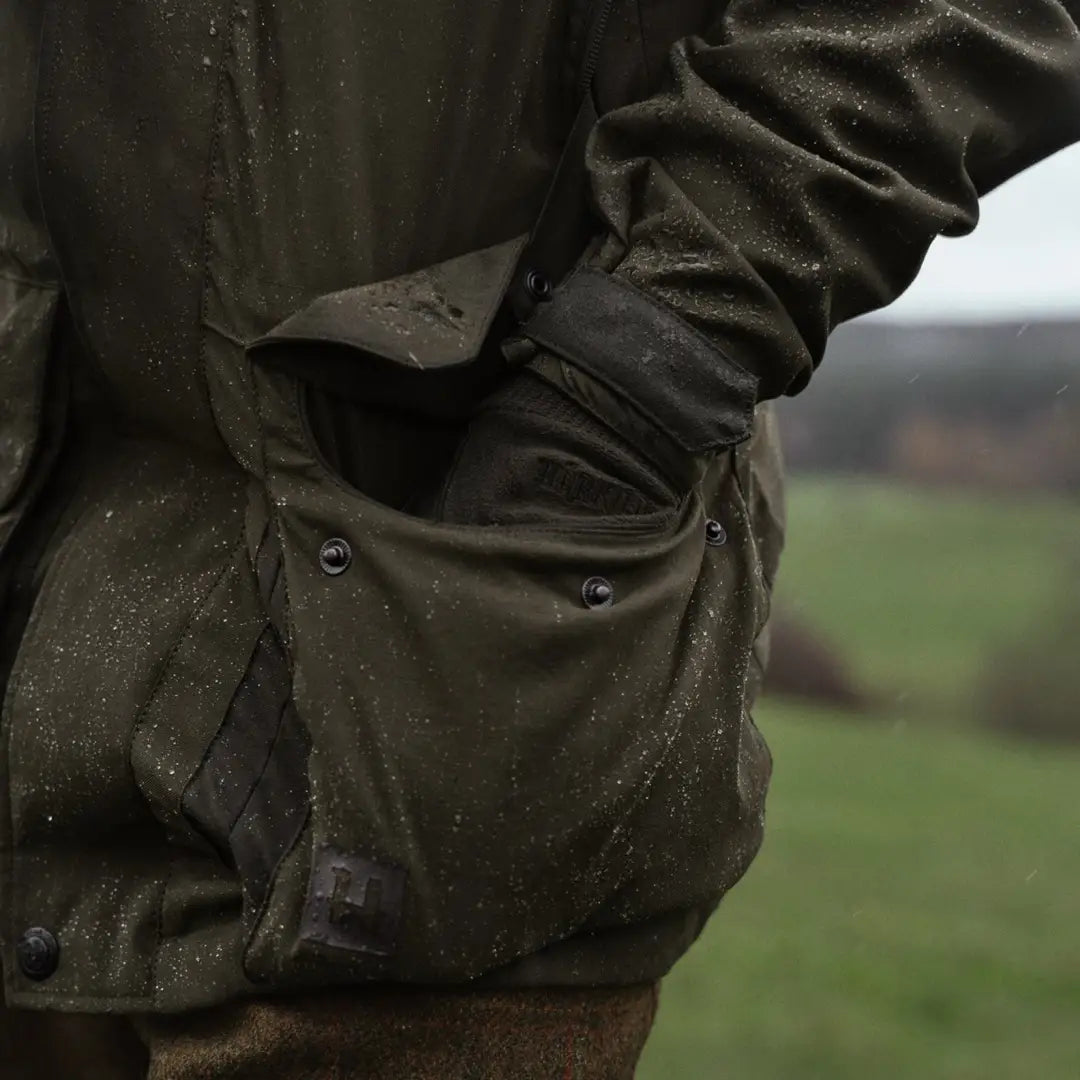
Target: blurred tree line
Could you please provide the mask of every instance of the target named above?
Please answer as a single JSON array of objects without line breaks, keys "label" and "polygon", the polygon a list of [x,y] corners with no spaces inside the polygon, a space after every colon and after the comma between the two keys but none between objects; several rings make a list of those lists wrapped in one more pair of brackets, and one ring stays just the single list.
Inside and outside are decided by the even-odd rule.
[{"label": "blurred tree line", "polygon": [[[846,325],[833,334],[823,365],[804,394],[779,404],[785,454],[791,473],[867,474],[883,479],[882,491],[894,480],[941,486],[944,501],[958,488],[985,490],[1001,514],[1027,504],[997,494],[1044,492],[1063,496],[1062,513],[1080,492],[1080,321],[914,324],[872,319]],[[977,723],[999,733],[1048,740],[1080,740],[1080,546],[1068,546],[1060,561],[1049,559],[1041,571],[1051,583],[1048,590],[1036,589],[1029,607],[1017,606],[1015,631],[988,648],[970,687],[963,678]],[[862,685],[848,664],[853,639],[841,630],[834,640],[822,631],[822,613],[781,602],[773,620],[774,652],[765,687],[770,692],[861,712],[880,708],[879,687]],[[990,559],[974,550],[971,561],[988,591],[997,587],[1003,574],[1023,573],[1022,560]],[[978,602],[955,614],[957,636],[965,636],[964,619],[978,620]],[[885,536],[874,533],[885,560],[896,570],[898,555]],[[837,600],[849,587],[848,568],[837,576]],[[873,633],[872,625],[859,625],[850,634]],[[921,635],[914,615],[910,635]],[[917,575],[911,577],[913,594],[919,591]],[[818,531],[830,524],[814,519]]]},{"label": "blurred tree line", "polygon": [[973,324],[912,324],[863,319],[839,328],[831,338],[825,361],[806,392],[780,404],[786,454],[791,471],[880,473],[923,482],[1080,492],[1080,320]]}]

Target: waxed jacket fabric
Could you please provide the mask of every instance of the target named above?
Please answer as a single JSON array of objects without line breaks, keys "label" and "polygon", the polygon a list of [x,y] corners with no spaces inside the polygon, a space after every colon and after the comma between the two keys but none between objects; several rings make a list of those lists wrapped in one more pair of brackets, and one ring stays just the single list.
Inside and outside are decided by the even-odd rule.
[{"label": "waxed jacket fabric", "polygon": [[[572,396],[623,431],[655,432],[684,455],[693,481],[663,510],[574,528],[486,527],[427,520],[355,488],[329,462],[310,408],[313,389],[395,417],[378,449],[389,464],[464,431],[472,385],[460,375],[489,333],[574,116],[588,5],[579,3],[362,5],[4,1],[0,6],[0,582],[3,707],[0,908],[5,995],[11,1004],[44,1008],[172,1011],[275,990],[386,980],[495,986],[630,984],[663,975],[746,868],[760,842],[770,758],[749,716],[783,527],[776,437],[766,400],[804,384],[835,322],[891,300],[908,284],[934,234],[971,227],[980,193],[1080,135],[1080,54],[1074,2],[980,0],[798,5],[754,1],[614,4],[595,85],[600,119],[585,156],[597,232],[575,268],[508,344],[506,356],[555,367]],[[601,578],[615,601],[588,604],[585,583]]]}]

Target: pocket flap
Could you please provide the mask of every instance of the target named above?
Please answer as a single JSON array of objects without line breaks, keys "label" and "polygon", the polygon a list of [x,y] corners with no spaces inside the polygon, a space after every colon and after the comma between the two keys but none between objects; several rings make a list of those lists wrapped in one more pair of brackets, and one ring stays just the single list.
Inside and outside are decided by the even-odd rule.
[{"label": "pocket flap", "polygon": [[288,372],[322,388],[355,400],[417,407],[441,414],[458,411],[505,363],[494,340],[490,349],[484,348],[528,235],[522,236],[398,277],[321,296],[249,345],[249,356],[265,365]]}]

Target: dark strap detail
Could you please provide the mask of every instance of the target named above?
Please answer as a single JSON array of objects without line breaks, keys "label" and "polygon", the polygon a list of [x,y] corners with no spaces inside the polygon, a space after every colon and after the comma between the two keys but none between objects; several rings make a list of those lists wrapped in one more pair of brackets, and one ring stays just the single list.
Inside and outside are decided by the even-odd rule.
[{"label": "dark strap detail", "polygon": [[[181,804],[184,815],[213,844],[225,861],[239,872],[246,900],[256,910],[262,907],[280,859],[289,851],[306,822],[310,807],[308,769],[310,738],[293,705],[287,655],[275,625],[268,625],[258,640],[246,672],[232,699],[224,720],[199,767],[185,789]],[[276,532],[271,525],[264,536],[255,562],[259,589],[276,625],[284,616],[284,586],[281,551]]]},{"label": "dark strap detail", "polygon": [[537,344],[566,359],[633,403],[686,451],[697,454],[740,443],[751,435],[758,379],[733,362],[688,323],[624,279],[599,270],[587,269],[578,271],[555,290],[552,300],[539,306],[521,331]]},{"label": "dark strap detail", "polygon": [[269,756],[244,808],[229,834],[229,845],[246,894],[254,908],[259,909],[268,892],[279,861],[292,847],[305,824],[310,806],[310,791],[307,768],[310,751],[309,736],[290,699],[286,703]]},{"label": "dark strap detail", "polygon": [[227,848],[229,835],[250,797],[264,770],[274,744],[290,691],[285,655],[274,630],[268,627],[260,637],[244,677],[231,702],[225,718],[197,771],[185,790],[182,801],[183,812],[220,848]]}]

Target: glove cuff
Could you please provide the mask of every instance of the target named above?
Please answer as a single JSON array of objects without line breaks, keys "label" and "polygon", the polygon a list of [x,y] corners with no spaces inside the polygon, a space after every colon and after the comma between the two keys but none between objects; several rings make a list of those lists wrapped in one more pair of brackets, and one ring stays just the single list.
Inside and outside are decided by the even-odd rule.
[{"label": "glove cuff", "polygon": [[689,454],[701,454],[738,444],[751,436],[759,379],[735,363],[686,321],[624,279],[592,268],[577,270],[553,292],[551,300],[539,304],[520,332],[531,341],[564,359],[628,401]]}]

